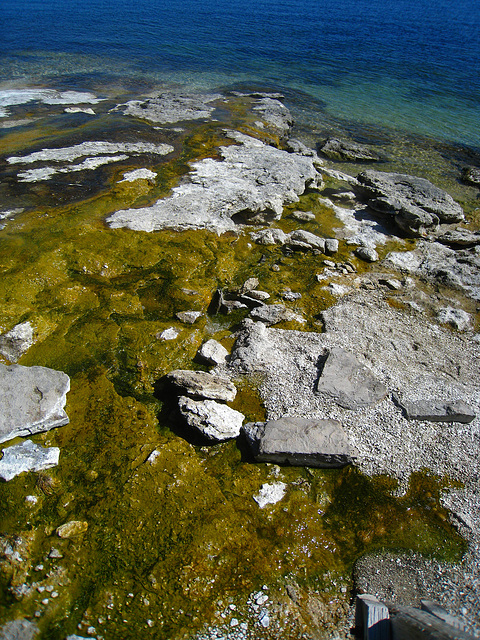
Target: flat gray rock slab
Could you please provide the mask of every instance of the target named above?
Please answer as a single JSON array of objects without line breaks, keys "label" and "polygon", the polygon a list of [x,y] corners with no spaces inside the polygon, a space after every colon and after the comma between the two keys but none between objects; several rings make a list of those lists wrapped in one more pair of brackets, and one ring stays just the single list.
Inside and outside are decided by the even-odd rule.
[{"label": "flat gray rock slab", "polygon": [[212,400],[196,400],[186,397],[179,397],[179,408],[182,415],[186,420],[189,426],[195,429],[203,436],[212,441],[221,441],[237,437],[240,433],[241,427],[245,416],[241,413],[225,405]]},{"label": "flat gray rock slab", "polygon": [[339,421],[326,419],[308,419],[300,417],[285,417],[278,420],[272,420],[265,422],[248,423],[243,429],[247,437],[254,456],[257,461],[280,463],[289,463],[293,465],[320,467],[341,467],[352,461],[352,451],[345,433]]},{"label": "flat gray rock slab", "polygon": [[306,322],[303,317],[280,304],[272,304],[270,305],[262,305],[252,310],[250,314],[253,319],[261,321],[261,322],[268,326],[282,322],[296,321],[302,323]]},{"label": "flat gray rock slab", "polygon": [[436,602],[426,599],[421,599],[420,603],[421,605],[421,609],[442,620],[446,623],[455,628],[466,632],[466,627],[463,621],[458,617],[451,614],[447,611],[440,605]]},{"label": "flat gray rock slab", "polygon": [[368,407],[385,398],[388,392],[387,388],[375,378],[371,371],[361,364],[353,354],[339,347],[335,347],[329,350],[324,366],[316,386],[316,391],[331,398],[339,405],[347,409],[357,410]]},{"label": "flat gray rock slab", "polygon": [[210,119],[215,107],[214,102],[222,98],[221,94],[200,94],[176,93],[166,91],[143,101],[139,100],[131,101],[123,105],[119,105],[116,109],[127,115],[147,120],[159,124],[167,124],[200,119]]},{"label": "flat gray rock slab", "polygon": [[12,365],[8,366],[0,364],[0,443],[18,436],[26,436],[45,431],[67,424],[69,419],[64,409],[66,402],[66,395],[70,388],[70,379],[65,373],[42,367],[26,367],[19,365]]},{"label": "flat gray rock slab", "polygon": [[226,379],[203,371],[175,370],[166,376],[167,380],[174,385],[181,395],[187,395],[196,398],[218,400],[226,402],[233,401],[236,395],[236,388],[233,383]]},{"label": "flat gray rock slab", "polygon": [[405,412],[406,417],[411,420],[417,420],[437,422],[452,422],[469,423],[475,418],[476,414],[468,404],[461,400],[444,401],[430,400],[421,400],[413,402],[403,401],[399,402]]},{"label": "flat gray rock slab", "polygon": [[58,465],[60,449],[56,447],[45,448],[36,444],[29,440],[27,440],[20,444],[11,446],[3,450],[3,456],[0,462],[0,478],[5,481],[9,481],[21,473],[31,471],[36,472],[50,468]]}]

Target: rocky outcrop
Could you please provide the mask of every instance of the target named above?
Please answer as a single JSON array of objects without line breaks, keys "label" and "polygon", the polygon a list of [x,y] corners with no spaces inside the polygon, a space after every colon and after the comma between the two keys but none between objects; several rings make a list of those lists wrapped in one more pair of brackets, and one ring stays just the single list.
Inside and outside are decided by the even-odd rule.
[{"label": "rocky outcrop", "polygon": [[318,187],[320,179],[311,158],[286,152],[265,144],[256,139],[237,132],[229,132],[230,137],[239,144],[220,147],[219,152],[223,160],[208,158],[192,164],[190,172],[184,182],[174,189],[171,196],[160,200],[150,207],[117,211],[106,220],[112,228],[126,227],[134,230],[153,231],[165,228],[180,230],[204,228],[219,233],[235,229],[238,223],[266,223],[281,217],[284,205],[297,201],[299,196],[309,187]]},{"label": "rocky outcrop", "polygon": [[379,155],[374,151],[370,147],[353,142],[332,137],[328,139],[319,146],[319,152],[331,160],[355,162],[374,162],[380,159]]},{"label": "rocky outcrop", "polygon": [[370,170],[362,173],[356,177],[360,185],[356,188],[367,201],[369,206],[377,212],[392,216],[400,229],[412,237],[422,237],[437,229],[441,222],[446,223],[459,222],[465,218],[461,206],[456,203],[451,196],[428,181],[418,177],[394,173],[387,173]]},{"label": "rocky outcrop", "polygon": [[0,462],[0,478],[5,481],[9,481],[18,475],[23,472],[38,472],[58,465],[60,449],[56,447],[45,448],[35,444],[31,440],[27,440],[22,443],[8,447],[3,452],[3,456]]},{"label": "rocky outcrop", "polygon": [[436,242],[419,241],[414,251],[398,252],[392,252],[387,255],[383,263],[387,267],[392,267],[409,274],[413,274],[426,279],[461,290],[468,296],[480,301],[480,250],[479,246],[468,249],[456,250]]},{"label": "rocky outcrop", "polygon": [[186,397],[179,397],[179,408],[188,425],[196,430],[204,437],[211,441],[217,442],[237,437],[240,433],[240,430],[245,416],[241,413],[227,406],[213,400],[196,400]]},{"label": "rocky outcrop", "polygon": [[219,94],[194,94],[167,92],[163,92],[144,100],[135,100],[116,107],[115,111],[120,111],[125,115],[131,116],[149,121],[158,124],[169,124],[178,122],[211,118],[215,107],[214,103],[223,97]]},{"label": "rocky outcrop", "polygon": [[70,388],[70,379],[65,373],[42,367],[25,367],[18,365],[7,366],[0,364],[0,443],[18,436],[25,436],[44,431],[67,424],[69,419],[64,409],[66,401],[66,395]]},{"label": "rocky outcrop", "polygon": [[327,468],[344,466],[351,461],[352,451],[346,435],[338,421],[325,419],[311,419],[295,416],[287,416],[280,419],[264,422],[249,423],[242,427],[256,461]]}]

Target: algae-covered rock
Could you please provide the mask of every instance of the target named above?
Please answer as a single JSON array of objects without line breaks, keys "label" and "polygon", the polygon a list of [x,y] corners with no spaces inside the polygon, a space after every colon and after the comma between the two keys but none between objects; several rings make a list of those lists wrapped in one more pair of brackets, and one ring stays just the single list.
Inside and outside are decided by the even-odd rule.
[{"label": "algae-covered rock", "polygon": [[0,336],[0,353],[12,362],[16,362],[30,347],[33,343],[33,329],[30,322],[24,322],[14,327],[9,331]]},{"label": "algae-covered rock", "polygon": [[61,538],[67,539],[75,537],[82,534],[86,532],[88,528],[88,522],[84,521],[70,521],[56,528],[56,534]]},{"label": "algae-covered rock", "polygon": [[0,443],[18,436],[25,436],[44,431],[67,424],[69,419],[64,409],[66,401],[66,395],[70,388],[70,381],[68,376],[63,372],[37,366],[29,367],[14,365],[7,366],[0,364]]}]

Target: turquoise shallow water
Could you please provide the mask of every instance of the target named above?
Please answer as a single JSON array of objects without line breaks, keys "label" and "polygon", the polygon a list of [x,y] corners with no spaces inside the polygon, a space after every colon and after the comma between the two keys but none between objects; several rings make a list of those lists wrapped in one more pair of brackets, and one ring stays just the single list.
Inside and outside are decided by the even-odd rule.
[{"label": "turquoise shallow water", "polygon": [[480,118],[480,6],[475,0],[442,0],[432,3],[427,0],[322,0],[201,1],[115,0],[109,3],[92,0],[3,0],[0,12],[0,80],[5,88],[14,83],[61,85],[76,88],[126,83],[132,88],[164,83],[195,89],[238,86],[258,86],[286,91],[291,101],[333,117],[368,125],[392,127],[406,132],[477,147]]}]

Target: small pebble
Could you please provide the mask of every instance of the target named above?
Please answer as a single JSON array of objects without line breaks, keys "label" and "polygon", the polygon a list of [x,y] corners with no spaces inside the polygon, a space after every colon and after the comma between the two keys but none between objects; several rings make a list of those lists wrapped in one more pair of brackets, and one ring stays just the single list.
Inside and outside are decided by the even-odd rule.
[{"label": "small pebble", "polygon": [[145,622],[147,623],[148,627],[152,628],[154,625],[155,624],[153,620],[149,619]]},{"label": "small pebble", "polygon": [[232,618],[230,622],[230,626],[233,627],[235,627],[239,625],[239,623],[238,619],[234,618]]},{"label": "small pebble", "polygon": [[45,589],[48,593],[52,593],[54,589],[55,588],[51,585],[47,585],[45,588]]},{"label": "small pebble", "polygon": [[58,597],[59,596],[58,592],[54,591],[51,594],[51,598],[55,598],[54,599]]},{"label": "small pebble", "polygon": [[274,264],[271,268],[273,272],[279,272],[280,270],[280,266],[278,264]]},{"label": "small pebble", "polygon": [[43,605],[48,605],[49,601],[49,600],[50,599],[46,598],[41,601]]},{"label": "small pebble", "polygon": [[43,564],[39,564],[34,567],[35,572],[36,571],[42,571],[44,569],[44,565]]}]

